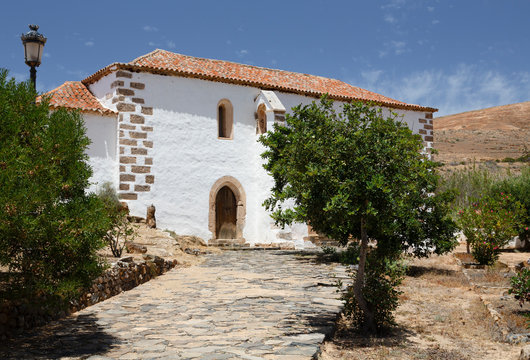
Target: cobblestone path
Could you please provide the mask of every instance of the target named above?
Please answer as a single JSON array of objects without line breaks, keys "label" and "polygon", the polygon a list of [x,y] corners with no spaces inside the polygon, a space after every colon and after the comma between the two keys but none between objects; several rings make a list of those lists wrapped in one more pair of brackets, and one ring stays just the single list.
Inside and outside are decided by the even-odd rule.
[{"label": "cobblestone path", "polygon": [[17,359],[265,359],[311,359],[327,333],[332,330],[335,318],[341,307],[330,274],[344,278],[344,270],[341,266],[315,263],[312,256],[283,251],[228,251],[218,255],[209,255],[203,264],[188,268],[178,268],[136,288],[78,312],[72,316],[27,334],[2,346],[0,358]]}]

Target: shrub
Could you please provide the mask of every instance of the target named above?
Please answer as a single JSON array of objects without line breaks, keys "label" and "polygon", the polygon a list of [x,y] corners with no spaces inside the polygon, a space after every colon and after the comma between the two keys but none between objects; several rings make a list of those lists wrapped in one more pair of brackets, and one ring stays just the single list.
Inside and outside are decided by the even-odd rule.
[{"label": "shrub", "polygon": [[90,142],[86,135],[83,121],[79,113],[63,110],[50,111],[45,98],[40,104],[35,101],[36,95],[30,82],[16,83],[14,79],[7,80],[7,71],[0,71],[0,265],[8,266],[13,278],[10,296],[57,295],[66,299],[75,296],[79,288],[88,285],[104,268],[95,252],[104,245],[103,237],[108,229],[108,221],[101,201],[93,194],[85,193],[91,173],[85,150]]},{"label": "shrub", "polygon": [[128,239],[132,240],[136,234],[134,229],[127,218],[127,209],[120,202],[116,191],[109,182],[103,184],[101,188],[98,192],[98,196],[102,201],[109,220],[109,229],[104,237],[105,241],[110,248],[114,257],[121,257],[123,250]]},{"label": "shrub", "polygon": [[[398,306],[399,296],[402,292],[397,289],[404,277],[405,271],[405,267],[401,261],[380,260],[374,261],[373,256],[371,260],[367,265],[363,289],[363,293],[370,309],[373,311],[376,328],[379,333],[383,332],[395,324],[393,313]],[[353,287],[349,287],[342,291],[341,298],[345,302],[344,313],[351,320],[356,328],[361,329],[363,325],[364,317],[363,311],[359,306],[353,292]],[[356,272],[351,270],[350,277],[355,278]]]},{"label": "shrub", "polygon": [[335,247],[329,246],[322,246],[321,248],[324,255],[328,261],[339,262],[344,265],[353,265],[359,263],[360,250],[358,242],[352,242],[346,247],[348,248],[338,251]]},{"label": "shrub", "polygon": [[491,195],[487,195],[477,200],[469,206],[459,212],[459,225],[467,239],[468,244],[472,249],[472,255],[480,264],[491,265],[497,260],[500,249],[504,246],[519,232],[523,215],[523,209],[520,203],[514,199],[513,195],[502,193]]},{"label": "shrub", "polygon": [[520,307],[526,302],[530,301],[530,270],[527,268],[523,268],[521,272],[511,278],[511,287],[509,290],[509,294],[514,294],[515,299],[519,300]]},{"label": "shrub", "polygon": [[514,199],[521,203],[524,213],[522,216],[521,221],[523,225],[519,229],[518,235],[522,241],[530,242],[530,232],[529,228],[530,224],[530,166],[526,166],[521,169],[521,175],[507,178],[494,183],[491,188],[491,193],[500,193],[502,192],[511,194]]}]

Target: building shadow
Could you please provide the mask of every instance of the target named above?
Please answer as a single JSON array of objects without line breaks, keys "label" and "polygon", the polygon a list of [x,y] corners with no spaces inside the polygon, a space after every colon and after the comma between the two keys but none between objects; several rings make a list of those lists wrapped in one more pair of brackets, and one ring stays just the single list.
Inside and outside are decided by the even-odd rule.
[{"label": "building shadow", "polygon": [[0,359],[49,359],[72,358],[85,358],[90,356],[103,354],[109,351],[121,342],[121,340],[106,332],[103,327],[97,324],[98,319],[93,314],[72,316],[51,323],[36,329],[30,330],[16,335],[12,338],[5,341],[0,344]]}]

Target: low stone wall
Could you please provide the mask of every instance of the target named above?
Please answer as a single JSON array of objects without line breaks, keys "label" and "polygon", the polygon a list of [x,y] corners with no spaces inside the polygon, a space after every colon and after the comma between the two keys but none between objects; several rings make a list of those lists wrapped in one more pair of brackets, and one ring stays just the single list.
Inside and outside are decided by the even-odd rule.
[{"label": "low stone wall", "polygon": [[169,261],[159,257],[145,254],[142,261],[136,261],[131,257],[122,258],[93,282],[92,286],[81,295],[78,300],[71,301],[70,308],[66,311],[58,309],[52,305],[47,305],[45,301],[31,303],[20,300],[0,303],[0,339],[5,339],[9,336],[44,324],[52,320],[58,319],[89,306],[131,289],[160,275],[177,265],[177,260]]}]

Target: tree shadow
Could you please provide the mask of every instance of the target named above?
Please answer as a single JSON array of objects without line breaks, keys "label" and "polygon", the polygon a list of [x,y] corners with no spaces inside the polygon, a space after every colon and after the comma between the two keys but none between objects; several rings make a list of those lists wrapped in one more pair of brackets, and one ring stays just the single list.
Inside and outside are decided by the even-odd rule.
[{"label": "tree shadow", "polygon": [[348,348],[353,348],[386,347],[404,347],[413,344],[410,338],[416,335],[416,333],[410,329],[401,326],[397,326],[390,328],[379,334],[363,334],[355,329],[339,326],[339,327],[334,336],[332,341],[341,347]]},{"label": "tree shadow", "polygon": [[104,354],[121,342],[121,340],[106,332],[103,327],[97,324],[97,318],[93,314],[72,316],[20,334],[11,339],[9,339],[0,345],[0,359],[47,359],[74,358],[83,358],[95,355]]},{"label": "tree shadow", "polygon": [[408,266],[405,275],[412,277],[420,277],[426,275],[451,276],[455,276],[459,274],[459,271],[456,270],[444,269],[433,267],[423,266],[412,265]]}]

